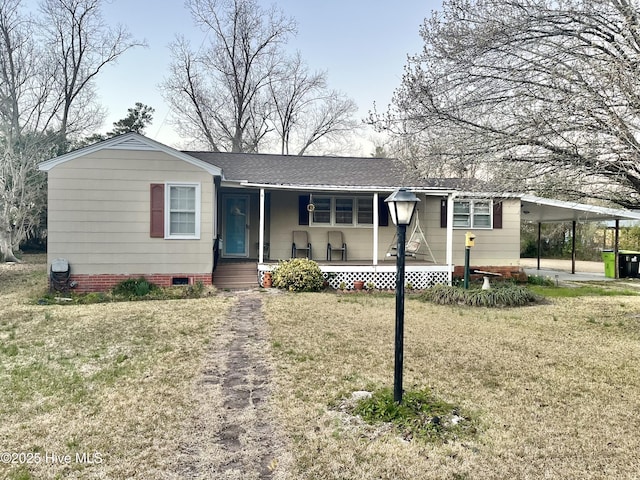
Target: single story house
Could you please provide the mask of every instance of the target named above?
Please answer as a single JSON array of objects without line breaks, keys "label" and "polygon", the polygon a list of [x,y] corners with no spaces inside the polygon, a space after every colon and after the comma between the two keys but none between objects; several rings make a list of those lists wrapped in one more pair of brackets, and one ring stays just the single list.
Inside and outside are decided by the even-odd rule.
[{"label": "single story house", "polygon": [[[406,279],[417,288],[451,281],[455,269],[464,263],[464,235],[472,230],[477,238],[472,253],[472,265],[506,272],[519,270],[521,199],[517,196],[466,194],[456,179],[419,180],[410,178],[397,161],[384,158],[351,158],[180,151],[138,134],[130,132],[43,162],[39,168],[48,173],[48,264],[59,257],[69,261],[71,279],[78,292],[106,290],[126,278],[143,276],[162,286],[215,282],[223,264],[228,274],[250,267],[255,285],[262,282],[264,272],[272,270],[279,260],[291,258],[294,232],[303,232],[312,252],[299,244],[294,255],[309,255],[320,263],[332,286],[350,285],[358,278],[382,288],[392,288],[395,281],[394,245],[396,228],[389,219],[385,198],[399,187],[409,188],[420,200],[415,222],[406,233],[414,248],[407,262]],[[340,232],[347,251],[344,258],[341,251],[327,252],[329,232]]]}]

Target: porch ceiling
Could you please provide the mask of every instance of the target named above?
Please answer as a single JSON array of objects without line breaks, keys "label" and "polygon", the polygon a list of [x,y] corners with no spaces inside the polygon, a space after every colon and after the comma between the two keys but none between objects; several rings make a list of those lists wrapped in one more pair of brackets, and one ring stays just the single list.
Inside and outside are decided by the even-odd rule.
[{"label": "porch ceiling", "polygon": [[549,199],[530,195],[521,195],[521,217],[522,221],[532,223],[555,223],[571,221],[583,222],[590,221],[631,220],[640,221],[640,212],[622,209],[616,209],[591,205]]}]

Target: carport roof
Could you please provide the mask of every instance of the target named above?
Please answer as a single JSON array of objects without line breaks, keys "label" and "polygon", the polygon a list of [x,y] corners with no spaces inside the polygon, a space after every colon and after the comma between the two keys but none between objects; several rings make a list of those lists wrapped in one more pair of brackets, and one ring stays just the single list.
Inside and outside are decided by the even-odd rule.
[{"label": "carport roof", "polygon": [[521,219],[526,222],[533,223],[555,223],[571,221],[583,222],[588,221],[631,220],[640,221],[640,212],[623,209],[617,209],[571,202],[556,200],[524,194],[520,196],[521,202]]}]

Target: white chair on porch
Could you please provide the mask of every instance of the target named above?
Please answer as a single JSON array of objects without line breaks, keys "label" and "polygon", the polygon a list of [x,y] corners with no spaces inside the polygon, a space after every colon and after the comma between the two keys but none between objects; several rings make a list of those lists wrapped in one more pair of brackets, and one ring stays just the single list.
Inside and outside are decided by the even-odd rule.
[{"label": "white chair on porch", "polygon": [[308,233],[305,231],[293,231],[292,248],[292,258],[297,258],[298,251],[302,251],[306,252],[306,258],[312,259],[312,248],[311,244],[308,239]]},{"label": "white chair on porch", "polygon": [[327,256],[327,260],[331,261],[333,256],[333,252],[341,252],[341,261],[347,261],[347,246],[344,240],[343,233],[340,231],[328,231]]}]

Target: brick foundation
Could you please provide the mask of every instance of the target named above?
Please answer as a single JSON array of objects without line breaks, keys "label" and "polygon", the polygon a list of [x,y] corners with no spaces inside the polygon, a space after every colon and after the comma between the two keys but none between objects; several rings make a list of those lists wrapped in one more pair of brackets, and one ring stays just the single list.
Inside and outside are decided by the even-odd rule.
[{"label": "brick foundation", "polygon": [[[470,271],[472,272],[476,270],[491,272],[501,274],[503,279],[512,279],[521,282],[527,282],[527,276],[522,267],[516,266],[471,266]],[[464,277],[464,265],[456,265],[454,268],[453,277]],[[481,274],[475,274],[471,273],[470,278],[472,280],[482,279],[483,275]]]},{"label": "brick foundation", "polygon": [[130,278],[138,278],[143,277],[150,282],[162,287],[167,287],[172,286],[173,278],[187,278],[190,286],[200,281],[205,285],[211,285],[211,274],[175,273],[170,274],[130,274],[126,275],[120,274],[98,274],[94,275],[88,274],[72,274],[70,280],[77,283],[76,287],[71,290],[74,292],[81,293],[107,291],[117,284]]}]

